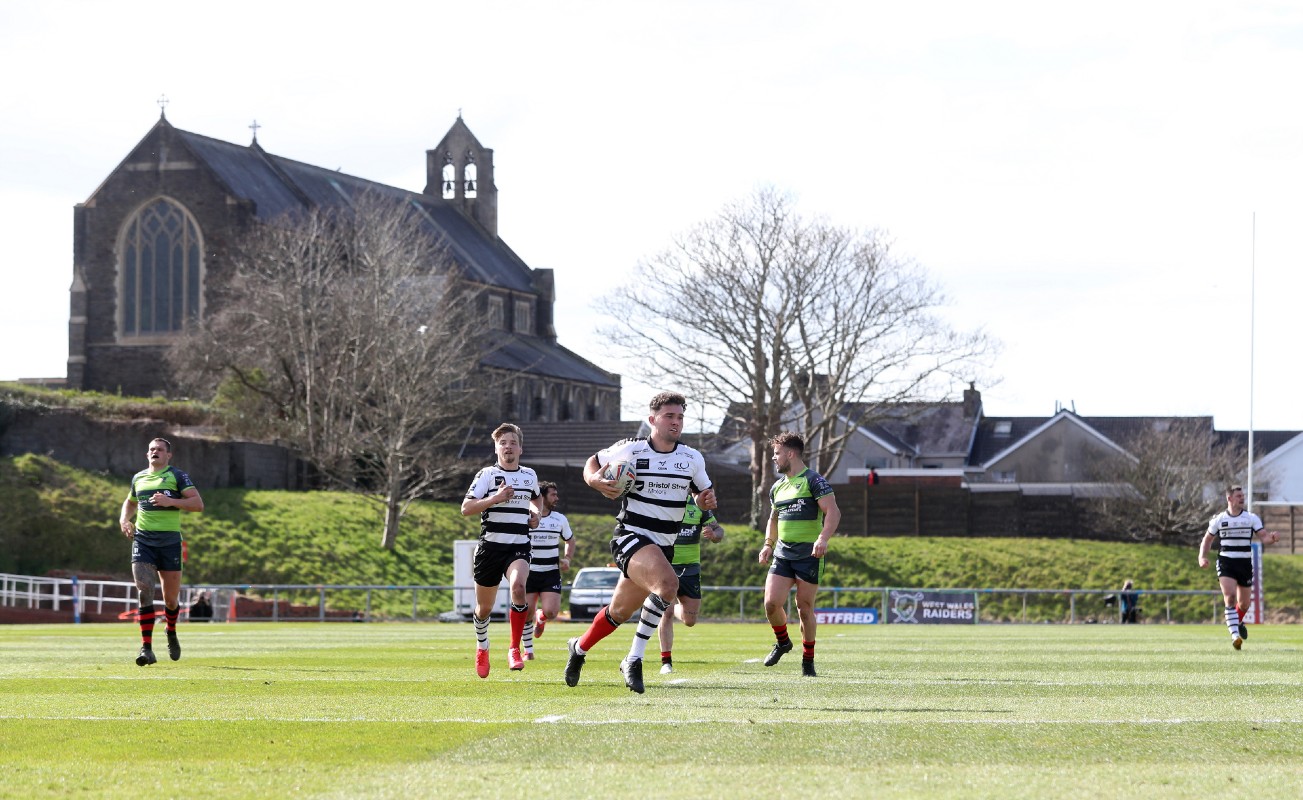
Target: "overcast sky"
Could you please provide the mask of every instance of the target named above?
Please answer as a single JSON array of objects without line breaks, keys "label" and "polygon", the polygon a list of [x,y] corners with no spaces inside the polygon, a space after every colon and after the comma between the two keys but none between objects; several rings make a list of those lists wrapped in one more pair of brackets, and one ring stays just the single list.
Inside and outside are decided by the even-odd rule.
[{"label": "overcast sky", "polygon": [[1290,2],[853,2],[384,2],[42,2],[0,3],[0,213],[4,234],[0,379],[65,375],[73,213],[156,122],[164,93],[168,119],[179,128],[244,145],[256,118],[261,145],[272,153],[412,190],[425,186],[425,157],[460,113],[495,158],[500,236],[532,266],[556,270],[560,342],[626,377],[626,418],[645,400],[630,366],[614,362],[591,333],[600,323],[596,297],[681,232],[766,183],[795,194],[802,211],[889,234],[897,254],[926,266],[951,299],[945,313],[958,328],[982,327],[1004,344],[995,386],[981,386],[988,415],[1049,415],[1061,404],[1086,415],[1213,415],[1219,429],[1246,428],[1250,420],[1250,318],[1256,319],[1253,422],[1257,429],[1303,429],[1296,331],[1303,280],[1303,9]]}]

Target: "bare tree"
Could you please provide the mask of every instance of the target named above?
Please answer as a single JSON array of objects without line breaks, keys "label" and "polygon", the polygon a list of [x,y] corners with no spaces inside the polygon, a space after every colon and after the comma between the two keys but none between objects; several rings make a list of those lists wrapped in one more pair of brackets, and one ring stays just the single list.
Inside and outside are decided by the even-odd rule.
[{"label": "bare tree", "polygon": [[1093,524],[1139,541],[1157,541],[1175,544],[1192,544],[1202,536],[1223,495],[1221,490],[1236,481],[1247,463],[1245,447],[1226,441],[1219,441],[1211,425],[1193,420],[1175,420],[1150,427],[1121,443],[1127,452],[1099,459],[1090,465],[1090,473],[1095,480],[1118,485],[1119,491],[1095,500]]},{"label": "bare tree", "polygon": [[289,441],[332,485],[363,492],[384,506],[383,547],[394,547],[401,518],[411,501],[451,474],[456,462],[447,451],[463,437],[482,391],[474,374],[484,339],[474,291],[460,278],[452,259],[415,212],[395,203],[367,196],[345,209],[319,209],[255,229],[234,258],[234,277],[219,297],[218,310],[172,351],[172,361],[190,386],[222,378],[219,397],[228,400],[245,432]]},{"label": "bare tree", "polygon": [[[996,347],[982,332],[954,333],[934,314],[946,298],[920,268],[890,256],[888,245],[879,233],[853,230],[799,215],[790,196],[766,187],[677,238],[669,248],[641,263],[634,283],[615,290],[610,310],[621,321],[609,334],[650,380],[665,380],[724,413],[750,439],[751,525],[760,526],[772,477],[768,465],[768,439],[786,425],[802,429],[811,445],[810,462],[825,472],[835,467],[854,425],[873,422],[873,408],[929,397],[945,390],[959,373],[974,370]],[[845,420],[847,404],[872,398],[875,405],[855,419]]]}]

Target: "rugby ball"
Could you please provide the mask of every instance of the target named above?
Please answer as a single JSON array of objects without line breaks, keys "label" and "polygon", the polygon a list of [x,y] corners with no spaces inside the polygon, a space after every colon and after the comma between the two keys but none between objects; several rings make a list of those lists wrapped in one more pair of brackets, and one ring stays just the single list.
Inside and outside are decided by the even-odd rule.
[{"label": "rugby ball", "polygon": [[627,495],[634,485],[635,475],[632,464],[626,461],[614,461],[604,466],[599,476],[604,480],[615,481],[617,486],[620,490],[620,497]]}]

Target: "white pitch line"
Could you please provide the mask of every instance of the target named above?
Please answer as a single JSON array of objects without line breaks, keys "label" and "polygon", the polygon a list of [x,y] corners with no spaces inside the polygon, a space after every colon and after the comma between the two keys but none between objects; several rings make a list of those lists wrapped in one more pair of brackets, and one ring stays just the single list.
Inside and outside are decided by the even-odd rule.
[{"label": "white pitch line", "polygon": [[[537,719],[427,718],[307,717],[156,717],[145,720],[138,716],[93,716],[87,715],[65,716],[12,715],[0,714],[0,720],[143,722],[197,722],[210,723],[233,722],[422,724],[460,724],[477,725],[530,724],[544,722],[591,726],[636,724],[643,725],[674,726],[688,724],[746,725],[833,725],[965,725],[981,727],[1051,725],[1133,725],[1158,727],[1194,724],[1222,724],[1225,718],[1130,719],[1124,718],[1090,719],[1020,720],[961,719],[947,718],[923,720],[867,720],[863,721],[753,718],[747,719],[639,719],[635,718],[592,720],[544,717]],[[1239,719],[1241,723],[1268,725],[1303,725],[1303,718],[1277,719]]]}]

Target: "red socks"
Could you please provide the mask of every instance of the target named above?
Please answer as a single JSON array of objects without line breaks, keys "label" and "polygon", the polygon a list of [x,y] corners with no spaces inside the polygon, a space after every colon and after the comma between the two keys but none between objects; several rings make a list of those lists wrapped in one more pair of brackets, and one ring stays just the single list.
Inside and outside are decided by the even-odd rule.
[{"label": "red socks", "polygon": [[579,639],[578,645],[585,653],[598,642],[615,631],[618,625],[610,619],[607,607],[603,607],[596,615],[590,626]]}]

